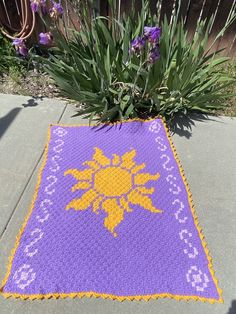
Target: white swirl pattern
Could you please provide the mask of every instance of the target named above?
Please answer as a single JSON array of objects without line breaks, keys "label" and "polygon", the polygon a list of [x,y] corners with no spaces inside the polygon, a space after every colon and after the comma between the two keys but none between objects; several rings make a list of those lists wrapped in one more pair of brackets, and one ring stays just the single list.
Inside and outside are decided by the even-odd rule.
[{"label": "white swirl pattern", "polygon": [[38,250],[36,247],[33,251],[29,251],[30,248],[31,250],[31,247],[35,245],[42,237],[44,233],[41,229],[37,228],[35,229],[31,232],[31,236],[33,236],[38,233],[38,236],[34,237],[34,239],[29,243],[31,244],[26,245],[24,251],[26,254],[26,255],[31,257],[35,255],[38,251]]},{"label": "white swirl pattern", "polygon": [[55,175],[51,175],[47,177],[46,180],[50,182],[45,188],[45,190],[46,194],[51,195],[55,192],[55,188],[51,188],[57,181],[57,177]]},{"label": "white swirl pattern", "polygon": [[57,172],[60,168],[58,161],[62,160],[60,159],[62,158],[58,155],[56,155],[51,158],[51,159],[53,166],[52,165],[49,169],[53,172]]},{"label": "white swirl pattern", "polygon": [[53,201],[49,198],[56,192],[56,184],[58,180],[56,173],[60,170],[60,162],[62,159],[59,154],[63,151],[64,140],[61,139],[67,134],[67,130],[61,127],[57,127],[53,132],[53,134],[61,138],[54,140],[54,146],[51,150],[56,154],[51,157],[50,161],[51,165],[48,170],[53,174],[49,174],[46,179],[49,183],[44,190],[45,197],[40,203],[39,207],[41,211],[35,218],[40,225],[40,228],[36,227],[29,235],[33,238],[30,243],[26,244],[23,251],[28,259],[28,262],[22,265],[16,270],[14,274],[13,279],[18,288],[24,290],[28,286],[36,279],[37,275],[30,263],[30,259],[38,253],[37,243],[43,238],[45,233],[42,229],[43,225],[49,219],[50,215],[50,208],[53,204]]},{"label": "white swirl pattern", "polygon": [[176,177],[171,174],[169,174],[166,178],[167,182],[169,182],[172,187],[173,185],[173,188],[171,187],[170,186],[169,191],[173,194],[177,195],[181,192],[181,188],[174,182],[177,180]]},{"label": "white swirl pattern", "polygon": [[167,150],[167,146],[164,144],[163,143],[164,139],[159,136],[154,140],[158,143],[157,149],[158,148],[160,151],[164,151],[163,152]]},{"label": "white swirl pattern", "polygon": [[175,168],[173,166],[169,167],[167,167],[167,164],[171,163],[170,162],[170,157],[168,155],[164,154],[163,155],[162,154],[160,158],[162,159],[165,158],[166,160],[163,164],[163,168],[168,171],[171,171]]},{"label": "white swirl pattern", "polygon": [[182,213],[185,208],[185,207],[183,203],[183,202],[178,199],[175,199],[172,203],[172,205],[179,204],[179,208],[178,209],[175,213],[174,215],[175,215],[176,220],[180,221],[178,222],[181,223],[185,223],[188,218],[189,217],[185,216],[182,218],[179,217]]},{"label": "white swirl pattern", "polygon": [[[175,219],[179,222],[180,226],[179,236],[180,240],[184,243],[185,247],[184,246],[183,252],[188,259],[197,261],[198,254],[198,250],[191,241],[192,235],[186,228],[182,230],[182,226],[188,222],[188,218],[185,214],[185,207],[183,203],[179,197],[180,197],[183,192],[177,182],[177,178],[171,173],[174,169],[174,167],[171,163],[171,159],[168,153],[168,147],[164,143],[164,139],[159,134],[162,128],[161,123],[157,121],[153,121],[149,127],[149,131],[159,135],[154,139],[157,144],[157,149],[164,153],[161,155],[160,159],[163,160],[162,167],[166,171],[166,175],[165,180],[170,184],[169,190],[172,195],[179,198],[173,198],[172,205],[179,205],[177,209],[175,209],[174,215]],[[204,292],[208,287],[209,279],[207,275],[199,268],[195,265],[192,265],[187,271],[185,280],[191,285],[193,289],[200,292]]]},{"label": "white swirl pattern", "polygon": [[[55,142],[57,145],[53,148],[53,151],[57,153],[61,153],[63,149],[62,148],[63,144],[64,146],[64,141],[62,139],[59,139],[55,140]],[[56,143],[60,143],[58,144]]]},{"label": "white swirl pattern", "polygon": [[40,207],[42,211],[44,216],[42,217],[41,215],[37,215],[36,218],[39,222],[43,223],[44,222],[49,218],[50,214],[48,210],[51,205],[53,205],[53,202],[49,199],[44,199],[42,202],[41,200]]},{"label": "white swirl pattern", "polygon": [[[189,258],[194,258],[198,255],[198,251],[196,247],[195,248],[189,240],[189,238],[193,237],[192,236],[192,233],[188,232],[188,230],[186,229],[182,229],[179,234],[181,240],[184,241],[185,244],[188,245],[189,248],[184,249],[184,253],[188,255]],[[189,252],[189,249],[193,251],[191,252]],[[187,238],[184,236],[187,235]]]}]

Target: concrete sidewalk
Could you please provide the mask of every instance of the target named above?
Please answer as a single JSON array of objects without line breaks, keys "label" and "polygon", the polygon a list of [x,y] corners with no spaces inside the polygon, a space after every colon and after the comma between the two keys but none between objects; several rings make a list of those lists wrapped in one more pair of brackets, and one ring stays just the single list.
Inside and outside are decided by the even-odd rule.
[{"label": "concrete sidewalk", "polygon": [[[212,256],[217,278],[223,291],[224,304],[212,304],[190,301],[190,302],[160,299],[147,302],[143,301],[123,302],[108,300],[83,298],[79,299],[24,301],[0,297],[0,314],[6,314],[15,313],[19,314],[54,313],[100,313],[104,314],[123,313],[194,314],[236,314],[236,119],[223,117],[200,121],[195,121],[190,132],[177,127],[173,140],[184,168],[192,193],[197,213]],[[71,124],[82,123],[80,118],[70,118],[74,111],[74,107],[58,100],[39,99],[20,96],[0,95],[0,266],[0,282],[5,275],[7,261],[15,242],[15,238],[27,212],[31,201],[46,139],[48,124],[59,122]]]}]

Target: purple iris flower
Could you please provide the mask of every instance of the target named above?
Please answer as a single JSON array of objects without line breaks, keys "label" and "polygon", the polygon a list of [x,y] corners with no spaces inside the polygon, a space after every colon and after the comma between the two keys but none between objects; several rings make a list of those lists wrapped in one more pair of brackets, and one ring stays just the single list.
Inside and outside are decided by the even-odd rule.
[{"label": "purple iris flower", "polygon": [[46,15],[47,14],[47,10],[46,3],[47,0],[41,0],[41,10],[43,15]]},{"label": "purple iris flower", "polygon": [[50,10],[50,16],[53,18],[57,18],[62,16],[63,12],[63,8],[61,4],[62,3],[60,3],[53,1],[52,2],[52,8]]},{"label": "purple iris flower", "polygon": [[45,14],[46,14],[46,0],[31,0],[31,8],[33,12],[38,12],[41,7],[41,9],[42,13]]},{"label": "purple iris flower", "polygon": [[59,13],[57,14],[62,15],[63,13],[63,8],[61,4],[56,2],[54,2],[54,9]]},{"label": "purple iris flower", "polygon": [[48,46],[52,44],[53,38],[52,34],[49,32],[47,33],[40,33],[39,35],[40,39],[39,42],[40,44]]},{"label": "purple iris flower", "polygon": [[18,38],[14,39],[14,40],[12,44],[15,46],[19,46],[24,44],[23,40],[19,38]]},{"label": "purple iris flower", "polygon": [[25,44],[23,40],[19,38],[18,38],[13,41],[13,45],[14,45],[17,52],[21,55],[25,57],[25,55],[26,57],[28,53],[28,49]]},{"label": "purple iris flower", "polygon": [[144,38],[139,37],[135,38],[135,39],[131,41],[131,46],[130,51],[135,53],[139,53],[144,47],[146,42]]},{"label": "purple iris flower", "polygon": [[28,49],[25,45],[23,46],[19,46],[18,53],[19,51],[19,54],[25,57],[28,55]]},{"label": "purple iris flower", "polygon": [[30,5],[33,12],[38,12],[39,8],[39,2],[37,1],[31,1],[31,4]]},{"label": "purple iris flower", "polygon": [[144,29],[144,35],[150,42],[155,43],[159,41],[161,34],[161,29],[158,27],[151,27],[145,26]]},{"label": "purple iris flower", "polygon": [[156,62],[160,57],[160,50],[158,45],[156,46],[152,49],[151,49],[149,57],[150,64],[151,62],[152,64]]}]

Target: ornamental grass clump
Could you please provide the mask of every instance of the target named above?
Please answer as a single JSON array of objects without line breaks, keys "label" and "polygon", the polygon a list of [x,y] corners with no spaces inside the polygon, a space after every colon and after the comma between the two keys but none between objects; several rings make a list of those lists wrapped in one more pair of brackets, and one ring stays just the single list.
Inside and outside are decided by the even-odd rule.
[{"label": "ornamental grass clump", "polygon": [[91,120],[108,121],[113,121],[137,117],[145,117],[157,115],[162,115],[168,120],[178,114],[186,114],[192,111],[208,113],[222,108],[230,95],[223,91],[234,80],[218,67],[229,60],[229,58],[220,56],[220,51],[212,52],[211,48],[235,20],[235,5],[233,5],[225,25],[215,37],[210,48],[207,46],[209,37],[215,17],[198,21],[195,33],[192,38],[188,40],[188,33],[180,16],[180,9],[181,1],[179,0],[174,8],[170,22],[166,17],[160,22],[159,13],[151,14],[147,0],[143,4],[142,9],[136,17],[134,8],[129,15],[121,15],[114,2],[110,1],[112,12],[110,17],[90,15],[91,11],[85,9],[80,31],[65,29],[63,33],[54,32],[50,29],[52,37],[57,46],[50,49],[50,59],[43,59],[46,71],[51,75],[60,89],[62,94],[71,99],[82,104],[81,109],[77,114],[84,115]]}]

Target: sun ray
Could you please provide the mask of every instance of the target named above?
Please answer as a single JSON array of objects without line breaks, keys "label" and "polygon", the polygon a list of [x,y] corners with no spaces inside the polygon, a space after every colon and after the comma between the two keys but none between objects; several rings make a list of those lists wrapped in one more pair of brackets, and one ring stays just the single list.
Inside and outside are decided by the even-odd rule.
[{"label": "sun ray", "polygon": [[163,212],[160,210],[155,208],[152,203],[151,199],[147,196],[143,195],[137,191],[135,190],[134,190],[130,192],[127,197],[129,202],[130,202],[135,205],[139,205],[143,207],[143,208],[148,210],[154,213],[158,213]]},{"label": "sun ray", "polygon": [[140,164],[142,165],[137,165],[132,168],[131,171],[132,174],[136,174],[137,173],[146,167],[145,163]]},{"label": "sun ray", "polygon": [[127,169],[131,169],[132,167],[136,165],[136,164],[133,160],[133,159],[136,155],[136,151],[135,150],[131,150],[130,152],[125,153],[122,157],[122,162],[120,166]]},{"label": "sun ray", "polygon": [[117,203],[117,200],[113,198],[114,199],[106,199],[102,204],[104,210],[107,214],[107,216],[104,220],[104,225],[114,236],[115,237],[118,235],[116,234],[118,233],[114,232],[115,227],[120,224],[120,223],[124,218],[124,209],[120,207]]},{"label": "sun ray", "polygon": [[102,166],[106,166],[110,165],[110,159],[108,158],[104,155],[102,150],[96,147],[95,150],[93,157],[93,160],[97,162]]},{"label": "sun ray", "polygon": [[118,155],[114,154],[113,155],[112,165],[118,165],[120,162],[120,157]]},{"label": "sun ray", "polygon": [[154,194],[152,193],[156,190],[153,188],[148,188],[141,186],[143,187],[136,187],[138,188],[134,189],[140,193],[145,195],[145,194],[149,195]]},{"label": "sun ray", "polygon": [[75,192],[77,190],[83,189],[85,190],[90,188],[91,186],[92,185],[88,182],[84,181],[80,182],[79,182],[72,187],[72,192]]},{"label": "sun ray", "polygon": [[111,159],[105,156],[101,149],[96,147],[92,159],[82,163],[88,168],[83,170],[75,169],[69,169],[63,175],[72,175],[78,182],[72,186],[72,192],[79,190],[86,190],[80,198],[75,198],[67,205],[66,210],[73,209],[77,211],[81,210],[91,209],[93,213],[98,214],[102,211],[106,213],[106,217],[102,216],[104,227],[115,237],[117,236],[116,227],[123,221],[125,212],[128,213],[133,212],[135,208],[131,205],[138,205],[144,209],[153,213],[162,213],[162,210],[155,208],[151,196],[155,191],[155,187],[146,187],[145,184],[152,180],[157,180],[160,176],[159,172],[153,175],[146,172],[138,173],[146,167],[145,163],[138,165],[134,159],[137,151],[133,149],[122,155],[113,154]]},{"label": "sun ray", "polygon": [[150,181],[151,180],[157,180],[160,176],[160,175],[158,172],[156,175],[152,175],[148,173],[139,173],[141,174],[137,174],[134,178],[134,184],[137,185],[143,185]]},{"label": "sun ray", "polygon": [[128,202],[125,198],[124,196],[120,198],[120,205],[128,212],[132,212],[133,210],[129,207],[129,203]]},{"label": "sun ray", "polygon": [[98,210],[100,209],[100,205],[102,201],[104,198],[103,196],[100,196],[94,200],[93,205],[93,212],[97,214],[98,214]]},{"label": "sun ray", "polygon": [[92,203],[93,203],[94,199],[99,195],[92,189],[84,193],[81,198],[75,199],[70,202],[66,207],[66,210],[72,209],[77,210],[84,210],[88,208]]},{"label": "sun ray", "polygon": [[69,170],[65,171],[64,176],[68,175],[72,175],[76,180],[86,180],[91,181],[92,179],[92,174],[95,172],[91,169],[86,169],[82,170],[74,169],[67,169]]},{"label": "sun ray", "polygon": [[87,161],[82,164],[85,166],[87,166],[95,171],[96,171],[102,167],[97,163],[98,162],[91,160],[93,161]]}]

